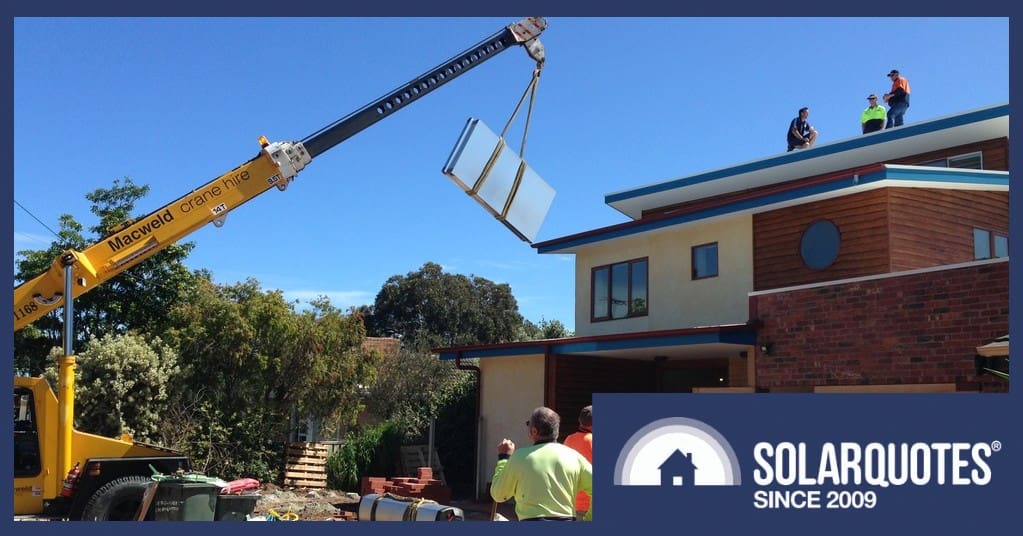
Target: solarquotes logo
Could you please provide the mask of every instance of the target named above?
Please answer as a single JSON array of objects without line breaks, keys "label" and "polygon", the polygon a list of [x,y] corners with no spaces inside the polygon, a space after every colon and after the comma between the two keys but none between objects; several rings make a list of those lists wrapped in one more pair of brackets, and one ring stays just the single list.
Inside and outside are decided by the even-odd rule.
[{"label": "solarquotes logo", "polygon": [[[751,445],[752,505],[755,509],[807,510],[822,509],[872,509],[880,504],[882,490],[905,487],[940,486],[986,486],[991,482],[994,472],[989,459],[1002,450],[1002,442],[861,442],[851,441],[810,443],[801,441],[755,442]],[[665,488],[703,486],[741,486],[742,480],[738,459],[731,445],[716,429],[701,421],[689,418],[673,417],[657,420],[645,425],[631,436],[619,453],[614,472],[614,486],[652,486]]]},{"label": "solarquotes logo", "polygon": [[714,428],[701,421],[689,418],[673,417],[653,421],[632,435],[619,454],[614,473],[614,484],[620,486],[661,486],[665,487],[706,486],[735,486],[741,484],[741,473],[737,457],[729,442]]}]

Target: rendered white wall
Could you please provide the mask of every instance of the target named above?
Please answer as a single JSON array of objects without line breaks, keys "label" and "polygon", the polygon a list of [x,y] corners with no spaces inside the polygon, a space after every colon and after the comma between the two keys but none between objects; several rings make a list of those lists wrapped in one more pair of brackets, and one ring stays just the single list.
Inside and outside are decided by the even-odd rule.
[{"label": "rendered white wall", "polygon": [[496,448],[503,438],[511,439],[518,446],[530,445],[525,423],[534,409],[544,404],[544,356],[540,354],[532,356],[494,357],[479,360],[482,381],[481,404],[482,427],[480,459],[482,464],[479,483],[481,491],[486,491],[486,484],[491,481],[497,460]]},{"label": "rendered white wall", "polygon": [[[753,291],[752,216],[745,215],[658,230],[602,242],[579,249],[576,254],[576,284],[575,331],[577,336],[587,336],[741,323],[748,321],[748,292]],[[643,257],[648,257],[649,313],[643,317],[591,322],[591,268]],[[712,242],[718,243],[719,276],[695,281],[691,279],[691,247]]]}]

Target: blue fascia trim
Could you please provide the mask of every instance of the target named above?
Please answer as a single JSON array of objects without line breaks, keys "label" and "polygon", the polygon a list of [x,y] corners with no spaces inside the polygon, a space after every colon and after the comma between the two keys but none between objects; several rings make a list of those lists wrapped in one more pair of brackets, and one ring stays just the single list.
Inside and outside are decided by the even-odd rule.
[{"label": "blue fascia trim", "polygon": [[552,349],[557,353],[571,354],[615,350],[638,349],[650,347],[671,346],[717,343],[752,345],[756,343],[756,331],[741,331],[719,332],[645,338],[641,339],[625,339],[571,343],[556,346]]},{"label": "blue fascia trim", "polygon": [[747,200],[692,213],[683,214],[676,217],[660,219],[649,222],[617,229],[568,241],[537,248],[539,254],[556,252],[569,248],[632,235],[690,222],[728,214],[798,198],[837,190],[853,186],[858,183],[855,178],[850,177],[830,182],[809,186],[800,189]]},{"label": "blue fascia trim", "polygon": [[[715,331],[713,332],[631,339],[600,340],[580,342],[550,343],[551,351],[556,354],[570,354],[600,351],[637,349],[652,347],[719,343],[743,345],[752,345],[756,343],[757,334],[755,329],[743,330]],[[543,355],[547,346],[541,345],[523,346],[496,348],[482,348],[462,351],[462,359],[534,355]],[[455,360],[458,352],[448,350],[439,353],[440,360]]]},{"label": "blue fascia trim", "polygon": [[705,210],[643,223],[639,219],[636,224],[568,241],[537,247],[538,254],[558,252],[569,248],[632,235],[699,220],[757,208],[783,202],[839,190],[859,185],[886,180],[892,180],[970,184],[978,184],[1009,187],[1009,174],[951,172],[946,168],[916,167],[912,169],[886,168],[873,172],[848,177],[784,192],[741,201]]},{"label": "blue fascia trim", "polygon": [[954,184],[965,184],[1009,187],[1009,172],[983,172],[979,170],[975,172],[960,170],[953,171],[949,168],[914,167],[911,169],[899,167],[887,167],[882,176],[876,178],[871,173],[869,181],[861,178],[861,182],[867,182],[877,180],[892,180],[930,182]]},{"label": "blue fascia trim", "polygon": [[[546,347],[543,345],[529,345],[527,346],[501,347],[491,348],[481,348],[469,350],[463,350],[460,357],[467,359],[492,357],[513,356],[543,354]],[[453,360],[457,358],[457,353],[454,351],[443,351],[439,353],[440,360]]]},{"label": "blue fascia trim", "polygon": [[985,109],[924,123],[918,123],[882,131],[871,136],[859,137],[814,148],[810,150],[789,152],[783,155],[736,166],[638,188],[605,196],[605,204],[610,205],[617,202],[724,178],[729,178],[739,174],[765,169],[781,165],[838,153],[888,142],[1009,115],[1009,104],[1004,104]]}]

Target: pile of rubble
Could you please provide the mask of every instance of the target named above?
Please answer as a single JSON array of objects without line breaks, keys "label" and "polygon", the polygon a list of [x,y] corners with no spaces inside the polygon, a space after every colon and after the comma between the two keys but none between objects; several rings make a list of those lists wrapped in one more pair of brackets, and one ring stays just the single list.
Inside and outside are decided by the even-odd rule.
[{"label": "pile of rubble", "polygon": [[282,518],[309,521],[354,520],[360,498],[358,494],[334,490],[309,488],[285,488],[266,483],[260,490],[260,498],[257,502],[252,517],[267,517],[271,520],[275,515]]},{"label": "pile of rubble", "polygon": [[[427,466],[417,469],[417,477],[363,477],[361,494],[321,488],[295,487],[283,487],[272,484],[264,484],[259,491],[260,497],[250,518],[254,520],[357,521],[359,506],[363,496],[371,494],[419,498],[459,508],[464,512],[466,521],[490,521],[492,504],[487,497],[480,500],[453,500],[451,488],[433,477],[432,469]],[[505,519],[514,519],[513,504],[503,503],[500,510]]]}]

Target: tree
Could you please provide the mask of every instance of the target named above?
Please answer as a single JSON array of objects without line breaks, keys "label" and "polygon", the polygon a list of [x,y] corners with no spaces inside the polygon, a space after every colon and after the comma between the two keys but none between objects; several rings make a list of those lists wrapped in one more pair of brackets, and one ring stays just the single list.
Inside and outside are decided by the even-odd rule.
[{"label": "tree", "polygon": [[[151,257],[76,299],[73,305],[74,348],[93,338],[102,338],[108,334],[123,334],[133,330],[148,331],[163,322],[166,313],[179,299],[182,290],[192,285],[195,278],[204,274],[192,274],[183,262],[194,247],[194,242],[172,244]],[[69,249],[82,250],[106,237],[131,219],[136,203],[149,192],[149,187],[137,185],[128,177],[114,181],[110,189],[98,188],[85,196],[92,204],[90,210],[100,221],[90,229],[93,239],[83,235],[84,227],[69,214],[61,215],[56,240],[45,250],[24,250],[18,252],[15,281],[28,281],[49,269],[53,262]],[[47,355],[52,347],[63,346],[63,309],[57,309],[15,335],[15,369],[30,374],[39,374],[47,365]]]},{"label": "tree", "polygon": [[300,415],[316,418],[323,422],[327,429],[321,431],[323,435],[337,431],[346,425],[354,423],[363,409],[363,386],[373,384],[382,355],[374,351],[364,351],[362,345],[367,335],[362,317],[356,314],[347,315],[331,305],[328,299],[321,297],[310,302],[311,309],[303,313],[301,332],[307,334],[301,339],[294,363],[288,365],[292,370],[302,366],[308,366],[304,383],[299,381],[295,407]]},{"label": "tree", "polygon": [[[142,336],[133,333],[124,335],[107,335],[101,339],[91,338],[76,358],[76,426],[91,433],[111,437],[118,437],[123,433],[131,434],[136,439],[148,442],[155,442],[169,404],[170,386],[180,380],[177,353],[158,338],[148,341]],[[48,368],[45,375],[53,385],[57,385],[57,371],[54,365]],[[58,349],[54,349],[55,354],[63,353]],[[59,355],[53,355],[53,363]]]},{"label": "tree", "polygon": [[168,336],[179,348],[185,380],[177,396],[179,417],[194,459],[201,460],[204,470],[222,475],[276,478],[283,464],[283,450],[289,434],[292,407],[306,415],[323,417],[331,425],[353,419],[360,409],[356,386],[372,381],[373,357],[362,354],[361,347],[365,334],[361,319],[338,312],[325,298],[313,302],[311,310],[298,314],[294,303],[286,301],[280,291],[263,291],[257,281],[251,280],[222,287],[207,281],[200,282],[171,314]]},{"label": "tree", "polygon": [[392,276],[386,281],[376,297],[370,322],[372,333],[378,336],[399,335],[407,348],[424,350],[440,346],[500,343],[514,340],[522,319],[509,285],[496,283],[480,277],[444,273],[439,265],[428,261],[416,272],[411,272],[404,276]]},{"label": "tree", "polygon": [[528,320],[524,320],[521,340],[538,340],[570,337],[574,334],[566,328],[563,323],[557,320],[548,321],[542,317],[539,323],[535,324]]},{"label": "tree", "polygon": [[395,354],[379,364],[377,380],[368,391],[366,406],[373,414],[383,416],[401,425],[401,430],[406,439],[414,439],[430,424],[430,419],[437,416],[445,405],[451,401],[464,384],[474,382],[473,378],[464,371],[457,369],[449,362],[440,361],[434,354],[402,348]]},{"label": "tree", "polygon": [[488,344],[521,340],[525,327],[509,285],[496,283],[480,277],[444,273],[438,264],[427,262],[416,272],[389,277],[378,294],[373,307],[363,309],[370,333],[376,336],[398,336],[403,344],[397,356],[381,365],[379,378],[370,391],[367,406],[396,426],[405,441],[423,443],[430,418],[436,418],[436,445],[439,455],[446,459],[445,472],[450,481],[470,482],[473,476],[476,386],[474,375],[458,369],[449,362],[442,362],[430,350],[439,346]]}]

